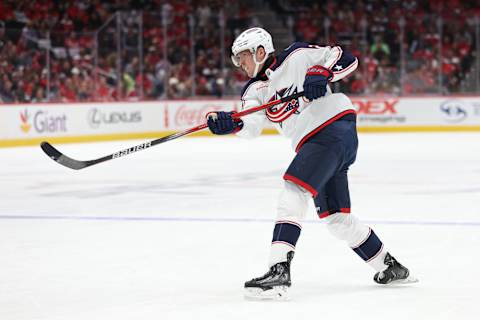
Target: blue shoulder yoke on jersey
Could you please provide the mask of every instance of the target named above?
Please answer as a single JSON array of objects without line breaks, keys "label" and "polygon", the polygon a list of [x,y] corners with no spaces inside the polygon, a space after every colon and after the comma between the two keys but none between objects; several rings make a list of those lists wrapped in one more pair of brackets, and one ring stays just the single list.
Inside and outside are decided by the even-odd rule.
[{"label": "blue shoulder yoke on jersey", "polygon": [[[243,88],[241,92],[241,96],[242,98],[248,87],[252,84],[257,81],[266,81],[267,79],[265,72],[268,68],[273,71],[280,66],[291,53],[300,48],[315,48],[319,46],[302,42],[294,42],[288,47],[284,49],[281,53],[276,56],[269,57],[265,63],[262,69],[259,71],[257,76],[249,80]],[[343,49],[339,58],[331,68],[334,74],[343,72],[343,70],[347,69],[350,65],[356,62],[357,60],[351,53]]]},{"label": "blue shoulder yoke on jersey", "polygon": [[[281,52],[276,58],[276,63],[269,68],[273,71],[280,66],[289,55],[296,50],[300,48],[319,48],[319,46],[314,44],[310,44],[302,42],[295,42]],[[341,55],[339,58],[331,68],[333,73],[343,70],[347,68],[357,60],[350,52],[339,47],[341,51]]]},{"label": "blue shoulder yoke on jersey", "polygon": [[280,54],[276,56],[276,61],[274,65],[269,68],[273,71],[280,66],[291,53],[300,48],[308,48],[311,46],[307,43],[301,42],[295,42],[283,50]]}]

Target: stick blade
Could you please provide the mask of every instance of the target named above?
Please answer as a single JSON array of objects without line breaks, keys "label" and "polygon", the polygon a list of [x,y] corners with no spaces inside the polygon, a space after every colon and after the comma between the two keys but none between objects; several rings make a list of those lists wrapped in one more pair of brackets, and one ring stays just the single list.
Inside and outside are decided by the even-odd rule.
[{"label": "stick blade", "polygon": [[71,169],[78,170],[82,169],[88,166],[88,163],[84,161],[79,161],[68,157],[63,154],[55,148],[49,143],[45,141],[43,142],[42,142],[40,146],[41,148],[51,159],[60,164]]}]

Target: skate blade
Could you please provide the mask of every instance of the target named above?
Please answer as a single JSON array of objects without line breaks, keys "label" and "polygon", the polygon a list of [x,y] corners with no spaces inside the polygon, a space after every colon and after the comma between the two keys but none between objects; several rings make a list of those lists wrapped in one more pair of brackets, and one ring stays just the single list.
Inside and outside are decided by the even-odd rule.
[{"label": "skate blade", "polygon": [[401,279],[393,281],[385,285],[388,285],[386,286],[393,285],[398,285],[407,284],[416,283],[420,281],[412,275],[410,275],[405,279]]},{"label": "skate blade", "polygon": [[264,290],[260,288],[245,288],[244,296],[246,300],[258,301],[265,300],[286,301],[290,300],[288,293],[288,286],[279,286],[268,290]]},{"label": "skate blade", "polygon": [[411,275],[410,275],[405,279],[401,279],[399,283],[403,284],[416,283],[420,281],[415,277]]}]

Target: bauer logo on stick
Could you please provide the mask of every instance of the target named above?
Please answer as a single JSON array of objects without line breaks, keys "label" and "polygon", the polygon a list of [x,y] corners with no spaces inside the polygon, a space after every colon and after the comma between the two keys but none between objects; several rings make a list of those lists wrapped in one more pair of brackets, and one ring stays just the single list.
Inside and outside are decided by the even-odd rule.
[{"label": "bauer logo on stick", "polygon": [[129,154],[141,150],[151,147],[151,142],[146,142],[146,143],[129,148],[115,153],[112,155],[112,159],[118,158]]}]

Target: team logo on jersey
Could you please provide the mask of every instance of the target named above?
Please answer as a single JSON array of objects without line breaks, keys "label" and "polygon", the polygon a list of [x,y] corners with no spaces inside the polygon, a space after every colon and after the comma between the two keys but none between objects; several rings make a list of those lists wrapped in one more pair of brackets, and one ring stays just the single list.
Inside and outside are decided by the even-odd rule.
[{"label": "team logo on jersey", "polygon": [[[271,121],[276,123],[283,122],[293,114],[299,114],[298,107],[299,109],[299,103],[298,99],[293,99],[280,105],[273,106],[266,111],[267,118]],[[278,91],[269,99],[269,102],[280,99],[289,95],[297,93],[297,88],[293,89],[294,84],[288,88],[285,88]]]}]

